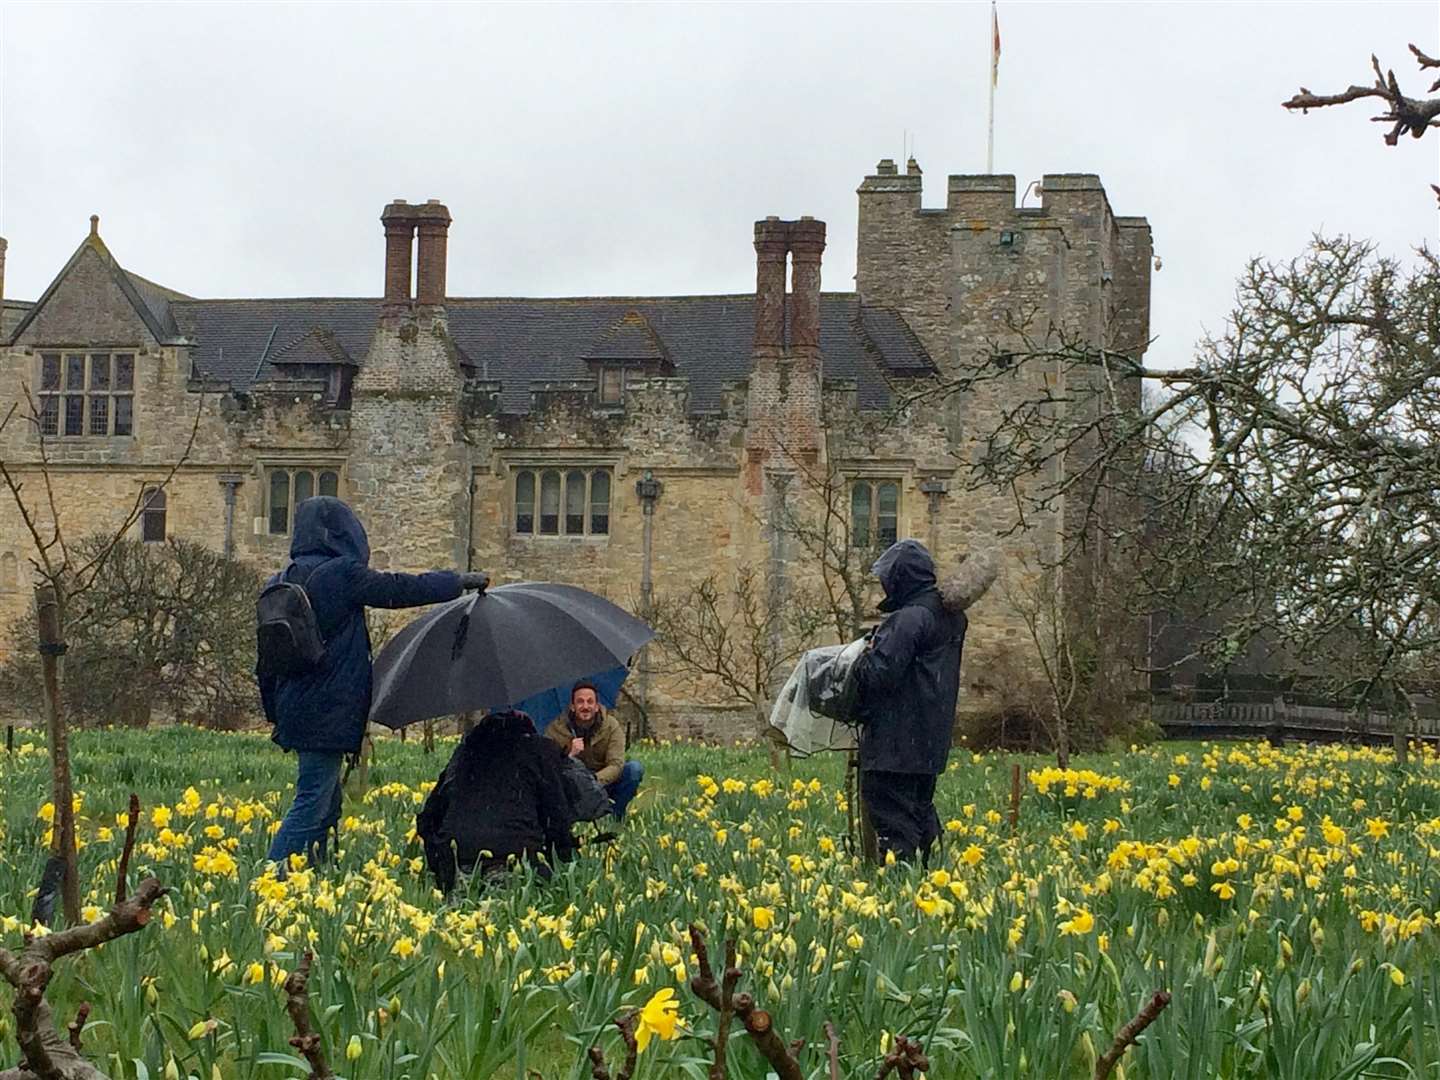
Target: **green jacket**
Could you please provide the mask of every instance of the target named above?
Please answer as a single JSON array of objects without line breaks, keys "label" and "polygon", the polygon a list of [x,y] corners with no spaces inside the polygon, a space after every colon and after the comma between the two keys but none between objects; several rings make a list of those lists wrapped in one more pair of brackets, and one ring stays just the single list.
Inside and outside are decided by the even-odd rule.
[{"label": "green jacket", "polygon": [[625,763],[626,741],[624,729],[619,722],[602,712],[587,732],[582,732],[573,726],[568,711],[548,724],[544,734],[568,753],[572,737],[584,738],[584,746],[579,756],[584,765],[594,773],[601,784],[610,785],[619,779]]}]

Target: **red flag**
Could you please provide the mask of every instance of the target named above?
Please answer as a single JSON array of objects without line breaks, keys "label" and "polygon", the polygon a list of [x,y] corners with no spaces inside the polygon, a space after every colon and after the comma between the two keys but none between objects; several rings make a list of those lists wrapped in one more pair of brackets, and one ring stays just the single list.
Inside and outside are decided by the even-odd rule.
[{"label": "red flag", "polygon": [[998,24],[998,14],[996,6],[992,0],[992,86],[998,85],[998,70],[1001,48],[1001,42]]}]

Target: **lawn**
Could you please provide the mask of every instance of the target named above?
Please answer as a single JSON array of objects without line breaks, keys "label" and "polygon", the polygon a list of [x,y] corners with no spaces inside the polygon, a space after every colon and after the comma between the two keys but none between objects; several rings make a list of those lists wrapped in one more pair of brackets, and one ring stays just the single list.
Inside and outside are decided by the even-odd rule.
[{"label": "lawn", "polygon": [[[690,992],[689,923],[738,939],[743,982],[786,1039],[806,1039],[800,1059],[806,1077],[826,1078],[824,1022],[838,1029],[842,1077],[871,1079],[896,1035],[919,1037],[937,1078],[1089,1077],[1119,1028],[1160,988],[1174,1001],[1123,1060],[1125,1077],[1440,1077],[1440,948],[1440,760],[1428,755],[1402,770],[1388,753],[1362,749],[1170,744],[1078,759],[1067,776],[1040,760],[956,752],[938,790],[946,842],[932,868],[865,868],[847,853],[842,773],[837,759],[800,762],[776,772],[764,752],[674,745],[639,747],[648,779],[618,842],[563,867],[547,887],[519,878],[506,889],[444,901],[431,890],[411,831],[422,794],[451,747],[427,757],[415,742],[382,741],[365,792],[349,791],[336,863],[275,880],[261,857],[284,804],[293,762],[260,736],[176,729],[80,733],[74,744],[87,919],[109,906],[123,831],[116,822],[133,790],[144,804],[132,880],[153,872],[170,890],[145,930],[59,963],[50,996],[65,1021],[82,1000],[92,1003],[85,1052],[114,1078],[305,1076],[279,985],[307,946],[315,952],[311,1005],[334,1071],[349,1078],[587,1078],[586,1048],[598,1041],[618,1065],[617,1015],[673,987],[681,1016],[675,1040],[653,1039],[641,1055],[637,1078],[705,1077],[716,1014]],[[46,853],[48,772],[43,748],[23,732],[1,764],[3,945],[17,949]],[[744,1036],[731,1039],[732,1078],[766,1077],[766,1067]],[[1027,775],[1016,833],[1007,824],[1012,763]],[[5,1064],[17,1060],[11,1016],[0,1012]]]}]

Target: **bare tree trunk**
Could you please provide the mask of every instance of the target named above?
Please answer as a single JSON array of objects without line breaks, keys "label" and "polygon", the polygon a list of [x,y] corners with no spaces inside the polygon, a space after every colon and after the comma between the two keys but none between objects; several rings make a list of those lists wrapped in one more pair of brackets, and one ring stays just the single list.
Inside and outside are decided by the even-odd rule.
[{"label": "bare tree trunk", "polygon": [[424,753],[429,754],[434,752],[435,744],[434,721],[428,718],[423,721],[423,747]]},{"label": "bare tree trunk", "polygon": [[1070,744],[1068,722],[1066,711],[1058,694],[1055,698],[1056,748],[1058,767],[1062,770],[1069,770],[1070,760]]},{"label": "bare tree trunk", "polygon": [[80,907],[74,821],[73,796],[67,731],[63,709],[60,672],[60,658],[64,650],[63,619],[55,586],[47,583],[36,588],[37,624],[46,702],[47,733],[52,767],[52,797],[55,813],[52,835],[52,855],[63,860],[65,868],[62,895],[66,924],[73,926],[80,922]]},{"label": "bare tree trunk", "polygon": [[1403,767],[1409,764],[1409,747],[1407,718],[1403,711],[1392,706],[1388,716],[1392,734],[1392,743],[1398,764]]}]

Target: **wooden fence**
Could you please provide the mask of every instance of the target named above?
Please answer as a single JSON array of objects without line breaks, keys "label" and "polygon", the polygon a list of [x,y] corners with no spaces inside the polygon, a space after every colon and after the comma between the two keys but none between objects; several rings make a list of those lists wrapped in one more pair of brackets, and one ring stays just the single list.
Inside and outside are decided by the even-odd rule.
[{"label": "wooden fence", "polygon": [[[1393,736],[1389,717],[1383,714],[1292,703],[1282,700],[1267,702],[1226,701],[1206,702],[1181,702],[1155,698],[1151,704],[1151,717],[1169,738],[1200,739],[1258,739],[1389,744]],[[1410,719],[1411,738],[1440,742],[1440,713],[1427,709]]]}]

